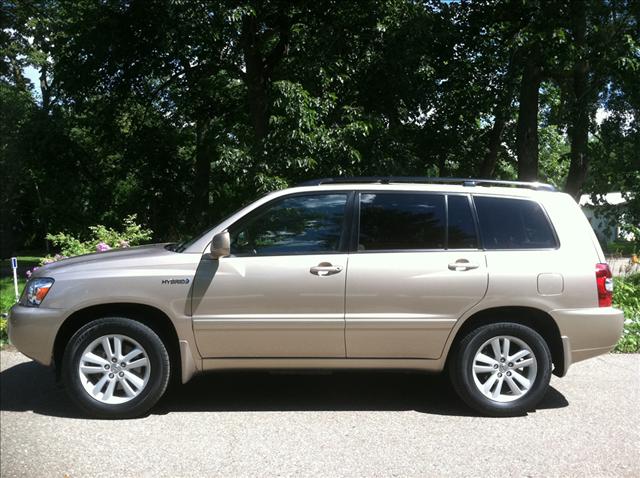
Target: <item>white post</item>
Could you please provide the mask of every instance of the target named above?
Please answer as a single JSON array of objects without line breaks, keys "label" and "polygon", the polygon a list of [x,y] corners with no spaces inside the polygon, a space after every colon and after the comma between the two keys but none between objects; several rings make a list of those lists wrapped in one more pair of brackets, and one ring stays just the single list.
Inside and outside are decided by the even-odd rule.
[{"label": "white post", "polygon": [[17,260],[16,256],[11,258],[11,262],[13,273],[13,277],[15,293],[15,299],[17,303],[19,300],[19,293],[17,275]]}]

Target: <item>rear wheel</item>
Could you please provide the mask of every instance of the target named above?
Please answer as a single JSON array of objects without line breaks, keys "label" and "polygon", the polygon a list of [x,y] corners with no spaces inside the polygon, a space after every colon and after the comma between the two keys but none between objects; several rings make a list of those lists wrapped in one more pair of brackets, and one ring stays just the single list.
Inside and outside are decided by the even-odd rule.
[{"label": "rear wheel", "polygon": [[497,323],[480,327],[470,332],[460,341],[452,359],[450,370],[453,385],[459,395],[469,406],[483,414],[494,416],[509,416],[522,414],[536,406],[546,393],[550,379],[552,366],[551,354],[545,340],[531,328],[516,323]]},{"label": "rear wheel", "polygon": [[103,318],[85,325],[72,337],[65,350],[62,370],[64,383],[70,396],[84,411],[93,416],[103,418],[130,418],[144,414],[157,402],[164,392],[169,381],[170,369],[169,357],[165,345],[154,331],[141,323],[125,318]]}]

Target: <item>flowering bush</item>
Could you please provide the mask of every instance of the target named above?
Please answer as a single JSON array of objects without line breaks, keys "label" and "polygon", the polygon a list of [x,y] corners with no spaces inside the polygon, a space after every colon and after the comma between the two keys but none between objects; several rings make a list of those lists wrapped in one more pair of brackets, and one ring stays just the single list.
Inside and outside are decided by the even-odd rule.
[{"label": "flowering bush", "polygon": [[633,274],[615,278],[614,294],[613,296],[614,306],[624,310],[625,320],[623,334],[616,346],[615,351],[619,352],[634,353],[640,352],[640,274]]},{"label": "flowering bush", "polygon": [[100,243],[96,245],[96,248],[97,252],[104,252],[111,249],[111,247],[107,244],[103,242],[100,242]]},{"label": "flowering bush", "polygon": [[[63,233],[53,234],[49,234],[45,237],[53,243],[56,247],[60,249],[60,253],[53,256],[46,257],[41,261],[41,265],[45,265],[69,257],[98,252],[104,252],[116,248],[124,248],[137,245],[149,240],[153,232],[149,229],[144,229],[141,225],[137,224],[135,215],[128,215],[123,222],[122,228],[120,232],[102,225],[90,226],[91,237],[87,240],[83,241],[69,234]],[[33,272],[39,267],[34,267],[26,273],[29,278]]]}]

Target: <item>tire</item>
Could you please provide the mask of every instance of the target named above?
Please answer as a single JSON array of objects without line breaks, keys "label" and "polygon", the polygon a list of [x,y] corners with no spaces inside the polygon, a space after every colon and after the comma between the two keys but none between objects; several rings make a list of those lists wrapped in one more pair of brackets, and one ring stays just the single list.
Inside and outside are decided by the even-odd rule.
[{"label": "tire", "polygon": [[[500,417],[521,415],[534,408],[544,396],[548,387],[552,370],[552,359],[547,343],[536,331],[526,326],[514,323],[496,323],[479,327],[471,331],[463,337],[453,352],[449,370],[454,388],[462,400],[474,410],[484,415]],[[504,355],[506,340],[508,340],[508,354]],[[498,350],[494,349],[497,340]]]},{"label": "tire", "polygon": [[170,359],[165,345],[156,333],[145,325],[127,318],[109,317],[93,321],[79,329],[70,340],[66,347],[62,364],[62,379],[69,396],[86,414],[98,418],[134,418],[146,414],[164,394],[170,378]]}]

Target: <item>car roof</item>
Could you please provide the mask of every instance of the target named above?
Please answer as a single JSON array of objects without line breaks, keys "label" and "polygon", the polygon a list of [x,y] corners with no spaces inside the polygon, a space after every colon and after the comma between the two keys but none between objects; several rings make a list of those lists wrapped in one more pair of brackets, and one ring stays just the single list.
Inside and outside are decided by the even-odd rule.
[{"label": "car roof", "polygon": [[334,184],[429,184],[460,185],[468,187],[479,186],[494,186],[515,187],[535,190],[556,191],[555,187],[547,183],[507,180],[501,180],[478,178],[433,177],[411,176],[358,176],[354,177],[334,177],[315,179],[303,182],[297,186],[316,186]]},{"label": "car roof", "polygon": [[279,195],[285,192],[289,193],[298,192],[359,190],[374,191],[412,191],[456,193],[467,193],[523,197],[529,197],[556,192],[552,186],[540,183],[504,182],[476,182],[468,181],[460,183],[442,182],[433,183],[427,182],[417,182],[373,181],[369,182],[359,181],[350,182],[346,181],[319,183],[308,182],[277,192]]}]

